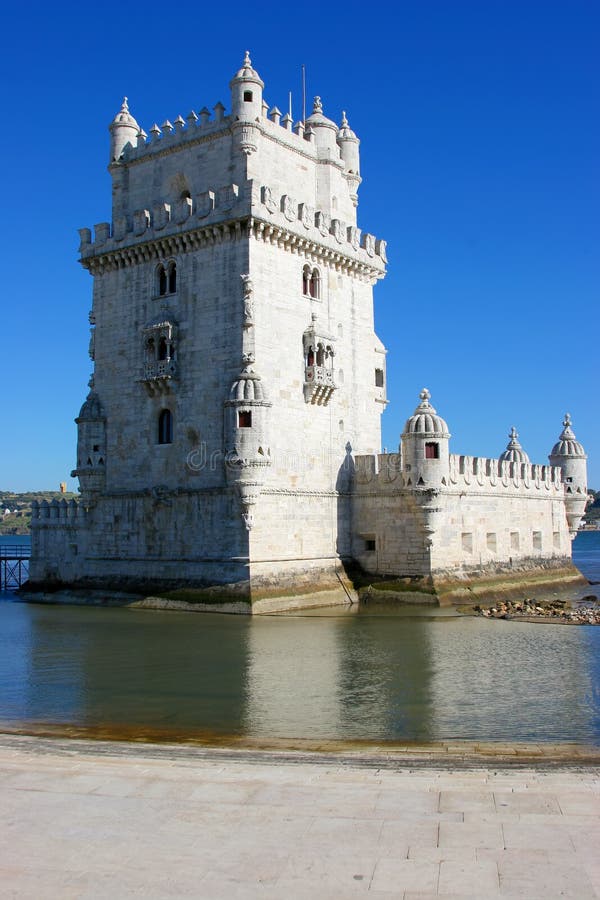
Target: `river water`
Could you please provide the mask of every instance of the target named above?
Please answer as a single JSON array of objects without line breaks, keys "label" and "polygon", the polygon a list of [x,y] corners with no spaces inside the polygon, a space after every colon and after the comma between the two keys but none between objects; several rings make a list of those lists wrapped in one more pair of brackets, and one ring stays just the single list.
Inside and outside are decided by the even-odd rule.
[{"label": "river water", "polygon": [[[368,608],[354,612],[331,610],[296,616],[251,617],[109,608],[30,605],[14,602],[6,593],[0,606],[0,727],[36,728],[49,724],[99,731],[106,735],[177,739],[222,740],[243,738],[330,739],[393,741],[462,739],[528,741],[572,741],[600,746],[600,628],[532,624],[456,616],[452,610]],[[600,580],[600,532],[579,534],[574,548],[575,561],[591,580]]]}]

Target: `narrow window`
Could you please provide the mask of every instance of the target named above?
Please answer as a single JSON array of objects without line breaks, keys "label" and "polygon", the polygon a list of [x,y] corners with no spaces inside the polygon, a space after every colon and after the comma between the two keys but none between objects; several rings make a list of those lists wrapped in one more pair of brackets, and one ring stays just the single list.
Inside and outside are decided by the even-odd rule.
[{"label": "narrow window", "polygon": [[159,341],[158,350],[158,359],[161,361],[168,359],[168,345],[165,337],[161,337]]},{"label": "narrow window", "polygon": [[519,533],[514,531],[510,533],[510,540],[511,550],[519,551],[520,547],[520,542]]},{"label": "narrow window", "polygon": [[323,367],[325,363],[325,352],[322,344],[319,344],[317,348],[317,365]]},{"label": "narrow window", "polygon": [[473,553],[473,537],[472,533],[462,533],[462,539],[461,537],[462,544],[462,548],[463,552],[468,553]]},{"label": "narrow window", "polygon": [[542,550],[542,533],[538,531],[534,531],[532,536],[533,540],[533,550]]},{"label": "narrow window", "polygon": [[170,410],[165,409],[160,412],[158,422],[158,444],[170,444],[173,440],[173,419]]},{"label": "narrow window", "polygon": [[307,366],[313,366],[314,364],[314,351],[312,347],[311,347],[308,352],[307,357]]},{"label": "narrow window", "polygon": [[248,428],[252,427],[252,415],[251,411],[238,411],[238,428]]},{"label": "narrow window", "polygon": [[173,262],[169,268],[168,283],[168,289],[169,293],[175,293],[177,288],[176,264]]},{"label": "narrow window", "polygon": [[436,442],[425,442],[425,459],[439,459],[439,444]]},{"label": "narrow window", "polygon": [[253,96],[253,95],[252,91],[244,91],[243,96],[244,102],[252,102]]},{"label": "narrow window", "polygon": [[496,553],[497,551],[497,538],[496,533],[487,533],[486,536],[487,549],[491,552]]},{"label": "narrow window", "polygon": [[384,384],[384,374],[383,369],[375,368],[375,383],[376,387],[383,388]]},{"label": "narrow window", "polygon": [[554,549],[560,549],[561,545],[560,536],[560,532],[553,532],[553,543]]},{"label": "narrow window", "polygon": [[310,276],[310,281],[309,290],[311,298],[320,299],[320,276],[319,271],[315,268],[312,272]]},{"label": "narrow window", "polygon": [[167,278],[164,266],[160,265],[158,272],[158,277],[159,295],[162,296],[167,293]]},{"label": "narrow window", "polygon": [[302,292],[304,296],[309,296],[310,288],[310,270],[308,266],[304,266],[302,274]]}]

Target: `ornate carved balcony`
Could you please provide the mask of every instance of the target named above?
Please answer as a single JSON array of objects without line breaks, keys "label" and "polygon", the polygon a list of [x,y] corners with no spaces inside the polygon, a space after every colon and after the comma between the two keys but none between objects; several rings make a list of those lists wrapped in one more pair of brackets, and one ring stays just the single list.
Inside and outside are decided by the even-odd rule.
[{"label": "ornate carved balcony", "polygon": [[169,393],[173,387],[173,381],[177,375],[177,362],[173,359],[168,358],[164,360],[147,361],[144,365],[143,374],[141,379],[150,395],[161,393]]},{"label": "ornate carved balcony", "polygon": [[327,405],[336,386],[334,379],[333,371],[323,366],[315,365],[309,365],[305,367],[305,374],[304,393],[306,402],[318,405]]}]

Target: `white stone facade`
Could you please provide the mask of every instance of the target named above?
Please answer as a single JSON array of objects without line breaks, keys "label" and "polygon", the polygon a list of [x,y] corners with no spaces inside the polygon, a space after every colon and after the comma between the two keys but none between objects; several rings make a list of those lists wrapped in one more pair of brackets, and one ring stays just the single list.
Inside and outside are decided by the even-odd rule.
[{"label": "white stone facade", "polygon": [[[325,117],[319,97],[307,122],[295,123],[263,102],[263,84],[248,56],[231,82],[231,114],[220,106],[142,131],[125,103],[110,127],[113,221],[81,230],[81,262],[94,278],[90,352],[94,365],[90,393],[78,417],[77,473],[82,494],[80,503],[34,509],[31,584],[56,584],[155,591],[186,587],[245,598],[255,610],[347,599],[352,593],[343,566],[354,559],[370,574],[422,578],[551,561],[567,561],[585,486],[585,453],[565,443],[548,467],[449,456],[446,423],[420,405],[418,433],[406,426],[400,453],[380,455],[380,416],[386,404],[385,349],[374,332],[372,288],[385,273],[386,242],[358,229],[359,143],[344,114],[340,127]],[[567,523],[566,480],[570,477],[572,513]]]}]

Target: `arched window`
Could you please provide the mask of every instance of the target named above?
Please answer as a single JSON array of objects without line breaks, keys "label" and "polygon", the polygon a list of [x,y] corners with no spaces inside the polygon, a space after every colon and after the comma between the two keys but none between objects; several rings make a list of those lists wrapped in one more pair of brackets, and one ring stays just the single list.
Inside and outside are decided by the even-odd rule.
[{"label": "arched window", "polygon": [[317,350],[316,365],[323,367],[325,364],[325,352],[324,348],[322,344],[318,344]]},{"label": "arched window", "polygon": [[171,262],[168,269],[168,289],[169,293],[175,293],[177,289],[177,281],[176,266],[175,262]]},{"label": "arched window", "polygon": [[161,297],[167,293],[167,277],[164,266],[160,265],[158,271],[158,292]]},{"label": "arched window", "polygon": [[159,340],[158,349],[158,360],[161,361],[166,360],[169,356],[169,347],[167,341],[165,337],[161,337]]},{"label": "arched window", "polygon": [[163,296],[176,292],[177,288],[177,282],[176,263],[173,260],[166,265],[160,264],[156,270],[157,286],[158,295]]},{"label": "arched window", "polygon": [[320,274],[317,268],[314,268],[310,276],[309,291],[311,298],[316,299],[320,299],[321,293],[320,286]]},{"label": "arched window", "polygon": [[310,296],[310,291],[311,271],[309,265],[304,265],[302,272],[302,292],[304,296]]},{"label": "arched window", "polygon": [[158,444],[170,444],[173,440],[173,419],[171,411],[167,409],[163,409],[159,414],[158,423]]}]

